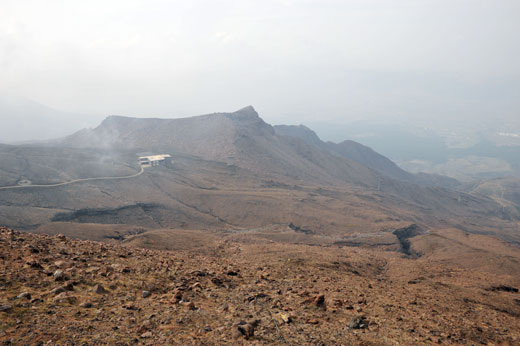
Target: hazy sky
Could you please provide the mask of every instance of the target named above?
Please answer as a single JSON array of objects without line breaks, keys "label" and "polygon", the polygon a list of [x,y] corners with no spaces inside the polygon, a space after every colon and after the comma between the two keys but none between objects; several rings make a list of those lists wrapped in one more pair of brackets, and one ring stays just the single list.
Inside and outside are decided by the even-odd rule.
[{"label": "hazy sky", "polygon": [[233,110],[252,104],[267,121],[274,123],[295,123],[319,120],[342,122],[363,117],[422,117],[436,119],[444,117],[520,117],[520,1],[516,0],[360,0],[344,1],[322,0],[238,0],[195,0],[177,1],[155,0],[33,0],[0,0],[0,92],[23,96],[54,108],[96,116],[109,114],[172,117]]}]

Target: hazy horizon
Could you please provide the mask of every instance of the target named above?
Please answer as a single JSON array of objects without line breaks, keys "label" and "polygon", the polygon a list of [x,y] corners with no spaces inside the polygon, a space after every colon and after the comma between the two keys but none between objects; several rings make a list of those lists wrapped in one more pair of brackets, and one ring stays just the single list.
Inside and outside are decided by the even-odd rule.
[{"label": "hazy horizon", "polygon": [[[517,119],[520,106],[520,72],[517,15],[520,5],[517,1],[381,1],[270,1],[259,3],[251,1],[112,1],[108,3],[99,1],[8,1],[0,3],[0,94],[17,95],[75,115],[74,122],[81,124],[112,114],[149,117],[176,117],[235,110],[250,104],[270,123],[306,123],[317,121],[344,123],[361,119],[441,120],[446,119]],[[0,114],[2,122],[8,121],[10,114]]]}]

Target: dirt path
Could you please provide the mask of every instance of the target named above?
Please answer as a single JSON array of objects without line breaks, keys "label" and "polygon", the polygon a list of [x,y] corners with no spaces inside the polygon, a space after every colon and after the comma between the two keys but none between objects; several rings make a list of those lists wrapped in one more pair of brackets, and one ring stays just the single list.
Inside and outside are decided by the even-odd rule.
[{"label": "dirt path", "polygon": [[0,187],[0,190],[15,189],[27,188],[38,187],[54,187],[72,184],[74,183],[90,181],[105,180],[116,180],[133,178],[139,176],[144,172],[144,168],[141,167],[139,172],[135,174],[127,176],[113,177],[104,177],[88,178],[78,179],[66,182],[54,184],[40,185],[20,185],[12,186]]}]

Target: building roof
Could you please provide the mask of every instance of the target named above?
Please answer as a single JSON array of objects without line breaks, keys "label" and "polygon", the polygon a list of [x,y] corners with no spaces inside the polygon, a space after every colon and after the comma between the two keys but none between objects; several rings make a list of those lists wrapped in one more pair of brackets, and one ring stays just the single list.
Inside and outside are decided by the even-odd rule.
[{"label": "building roof", "polygon": [[150,161],[161,161],[165,159],[166,158],[171,158],[171,155],[167,154],[159,154],[161,155],[157,155],[143,156],[139,157],[139,160],[147,159]]}]

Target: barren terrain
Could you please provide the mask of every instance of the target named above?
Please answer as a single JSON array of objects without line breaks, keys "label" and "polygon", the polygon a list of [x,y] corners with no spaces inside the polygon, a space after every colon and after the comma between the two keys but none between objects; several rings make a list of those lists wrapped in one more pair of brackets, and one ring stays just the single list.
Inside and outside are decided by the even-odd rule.
[{"label": "barren terrain", "polygon": [[[63,236],[34,235],[2,229],[0,235],[0,340],[5,344],[56,344],[60,345],[137,344],[219,345],[224,344],[366,345],[466,344],[511,345],[520,343],[520,295],[516,289],[520,284],[520,255],[516,249],[482,235],[464,243],[464,235],[452,230],[442,230],[426,236],[441,239],[419,259],[405,258],[399,253],[349,247],[327,247],[283,244],[255,237],[208,239],[204,249],[168,251],[149,250],[113,244],[73,240]],[[459,253],[477,256],[492,266],[481,267],[443,255],[455,237],[460,243]],[[502,271],[495,271],[494,261],[501,262]],[[423,240],[418,240],[418,248],[425,252]]]},{"label": "barren terrain", "polygon": [[[251,106],[233,113],[219,113],[184,119],[147,119],[109,117],[98,127],[44,145],[0,146],[0,225],[9,226],[0,230],[0,341],[6,344],[56,344],[60,345],[137,344],[219,345],[224,344],[362,345],[470,344],[509,345],[520,344],[520,229],[516,179],[484,181],[464,186],[450,178],[430,175],[411,175],[369,148],[349,141],[338,144],[321,142],[309,129],[298,127],[275,128],[263,122]],[[155,153],[172,154],[174,165],[140,168],[136,157]]]}]

